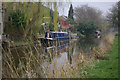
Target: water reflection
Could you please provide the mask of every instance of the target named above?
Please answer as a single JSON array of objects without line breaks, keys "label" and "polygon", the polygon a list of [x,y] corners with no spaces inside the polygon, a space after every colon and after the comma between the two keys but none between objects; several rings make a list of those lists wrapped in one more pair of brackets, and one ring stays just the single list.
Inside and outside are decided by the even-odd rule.
[{"label": "water reflection", "polygon": [[[32,56],[38,57],[35,59],[39,59],[40,63],[41,64],[37,64],[36,68],[34,68],[36,72],[40,74],[41,77],[48,77],[46,76],[48,73],[52,75],[53,73],[54,75],[54,68],[60,69],[65,67],[66,62],[67,62],[71,65],[69,66],[74,66],[75,62],[75,59],[78,59],[74,56],[77,54],[82,53],[85,55],[90,56],[92,53],[92,48],[98,45],[100,41],[100,40],[93,41],[91,40],[81,39],[75,40],[77,39],[74,39],[69,41],[64,41],[60,43],[58,43],[55,45],[54,45],[47,47],[42,47],[38,44],[33,46],[33,45],[31,46],[21,47],[13,49],[11,49],[11,53],[12,53],[15,60],[14,60],[16,64],[16,67],[19,67],[20,60],[20,58],[22,62],[24,62],[25,66],[28,60],[24,57],[32,55],[31,54],[30,51],[35,54]],[[103,45],[102,43],[101,45]],[[37,63],[36,61],[35,63]]]},{"label": "water reflection", "polygon": [[77,40],[77,46],[76,44],[77,48],[76,46],[77,50],[78,51],[79,51],[83,53],[85,53],[83,54],[89,57],[91,57],[94,46],[95,47],[99,45],[101,41],[101,39],[91,39],[81,38]]},{"label": "water reflection", "polygon": [[[43,66],[47,69],[46,70],[45,72],[53,72],[51,74],[51,76],[54,72],[53,68],[62,69],[60,68],[65,68],[65,66],[64,66],[66,63],[67,61],[72,67],[74,65],[73,61],[72,58],[73,60],[73,55],[75,51],[76,41],[77,40],[73,40],[69,41],[65,41],[64,43],[52,46],[48,47],[44,47],[44,49],[47,55],[44,55],[47,57],[43,60],[45,61],[41,64],[41,67],[40,67],[36,70],[41,69],[42,65]],[[47,70],[48,68],[46,67],[49,67],[49,70]],[[43,75],[42,72],[41,75]],[[46,74],[48,73],[44,73]]]},{"label": "water reflection", "polygon": [[74,40],[66,41],[61,43],[57,43],[57,45],[49,46],[50,47],[45,47],[42,49],[46,52],[44,54],[45,58],[42,60],[44,60],[37,69],[37,71],[44,69],[44,75],[43,72],[40,72],[40,73],[42,77],[46,77],[46,76],[48,73],[48,71],[50,75],[51,73],[51,77],[54,73],[54,69],[58,70],[62,68],[64,69],[66,67],[65,65],[67,61],[70,65],[70,66],[74,66],[75,62],[75,58],[78,58],[74,56],[76,55],[75,54],[83,53],[85,55],[89,57],[93,56],[92,55],[92,48],[99,45],[100,40],[88,40],[84,38],[76,40]]},{"label": "water reflection", "polygon": [[[48,60],[51,63],[51,61],[54,61],[54,59],[57,61],[58,64],[64,64],[65,61],[68,60],[70,62],[70,64],[72,64],[72,56],[73,56],[74,47],[73,44],[70,42],[69,41],[66,41],[61,44],[61,43],[59,43],[57,45],[54,45],[49,47],[44,47],[44,49],[43,50],[45,50],[45,54],[47,54],[45,55],[47,58],[46,59],[50,59]],[[56,55],[58,55],[56,56]],[[51,59],[51,58],[53,58]],[[55,58],[57,58],[55,59]],[[57,59],[57,60],[56,59]]]}]

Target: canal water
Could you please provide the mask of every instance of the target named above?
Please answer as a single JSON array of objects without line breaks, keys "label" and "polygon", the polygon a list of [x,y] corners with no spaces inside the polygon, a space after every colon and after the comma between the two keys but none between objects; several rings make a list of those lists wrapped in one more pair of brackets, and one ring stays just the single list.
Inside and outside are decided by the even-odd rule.
[{"label": "canal water", "polygon": [[[37,69],[38,73],[41,74],[41,77],[47,77],[48,73],[49,73],[51,77],[54,73],[54,69],[52,68],[57,68],[55,69],[59,71],[62,67],[62,69],[66,68],[66,63],[70,65],[70,67],[73,67],[75,62],[77,61],[75,60],[79,57],[77,57],[81,52],[84,55],[90,57],[88,58],[92,58],[93,47],[95,47],[99,45],[103,46],[103,41],[101,39],[97,39],[93,41],[92,40],[80,39],[73,39],[69,41],[64,43],[65,44],[59,44],[61,45],[57,46],[44,47],[43,52],[45,52],[44,56],[43,54],[44,60],[41,64]],[[43,69],[44,66],[44,72],[41,73],[41,68]]]},{"label": "canal water", "polygon": [[[33,70],[33,73],[36,73],[40,75],[39,77],[45,78],[49,77],[48,74],[50,74],[50,76],[53,76],[55,71],[54,71],[55,69],[59,71],[61,69],[67,68],[65,67],[66,63],[69,64],[70,67],[72,67],[74,66],[77,59],[78,59],[78,55],[82,53],[83,55],[89,57],[87,58],[92,58],[93,52],[93,48],[97,46],[104,46],[104,41],[101,37],[100,39],[95,38],[94,40],[81,38],[79,39],[73,39],[68,41],[64,41],[61,43],[56,44],[58,45],[54,45],[47,47],[43,46],[39,43],[33,45],[18,47],[16,47],[3,51],[3,67],[5,67],[5,69],[7,69],[5,62],[8,60],[9,63],[10,61],[7,59],[11,57],[13,61],[12,62],[18,70],[23,66],[24,69],[26,69],[26,66],[28,62],[31,62],[30,67],[31,65],[33,69],[32,71],[31,67],[28,73],[31,73]],[[24,74],[21,75],[21,77],[25,78],[26,76],[25,71]],[[23,63],[21,66],[21,62]],[[7,54],[8,58],[6,56]],[[7,70],[7,71],[11,71],[9,70]],[[37,75],[36,77],[38,77]],[[35,57],[32,57],[33,56]],[[32,61],[33,60],[35,61]]]},{"label": "canal water", "polygon": [[[36,47],[31,46],[27,47],[28,46],[24,47],[19,47],[10,49],[10,54],[8,49],[8,55],[12,54],[13,55],[16,66],[17,67],[21,67],[20,62],[18,61],[26,62],[24,63],[26,66],[27,60],[25,56],[27,55],[28,56],[32,55],[29,53],[33,52],[35,56],[37,52],[38,53],[36,57],[38,57],[35,59],[39,59],[40,63],[36,68],[37,69],[33,72],[37,72],[38,75],[39,73],[41,78],[42,77],[47,78],[47,76],[49,72],[50,76],[53,76],[54,74],[54,69],[59,70],[62,68],[66,68],[66,63],[70,65],[70,67],[73,67],[75,63],[77,58],[78,58],[77,55],[79,55],[81,53],[84,55],[89,57],[90,59],[92,56],[92,51],[93,47],[100,45],[102,46],[103,44],[101,39],[96,39],[95,41],[83,39],[71,39],[73,40],[66,41],[61,44],[60,42],[59,44],[47,47],[44,47],[40,44],[35,45]],[[22,75],[23,78],[27,77],[26,76],[26,74]],[[32,71],[31,69],[30,71]],[[31,49],[31,52],[30,51]],[[3,58],[4,60],[4,57]],[[3,62],[4,64],[4,61]]]}]

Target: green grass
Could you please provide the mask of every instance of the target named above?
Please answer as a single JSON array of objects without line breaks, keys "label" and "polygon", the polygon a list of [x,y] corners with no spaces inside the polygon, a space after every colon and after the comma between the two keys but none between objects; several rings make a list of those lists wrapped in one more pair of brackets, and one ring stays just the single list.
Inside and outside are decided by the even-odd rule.
[{"label": "green grass", "polygon": [[95,61],[92,63],[96,65],[93,67],[88,66],[84,69],[81,71],[80,72],[80,73],[86,71],[87,73],[88,74],[83,76],[83,77],[88,78],[118,78],[118,37],[116,37],[113,45],[112,46],[112,50],[107,54],[110,54],[105,56],[110,59],[108,60],[99,60],[99,62]]}]

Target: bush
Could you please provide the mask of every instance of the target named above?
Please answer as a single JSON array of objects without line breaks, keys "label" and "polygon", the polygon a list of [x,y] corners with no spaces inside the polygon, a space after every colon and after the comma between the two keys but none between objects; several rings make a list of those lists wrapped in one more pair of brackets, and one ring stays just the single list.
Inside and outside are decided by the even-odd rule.
[{"label": "bush", "polygon": [[74,24],[75,23],[73,19],[69,18],[64,22],[71,24]]},{"label": "bush", "polygon": [[14,40],[18,41],[19,40],[24,39],[21,37],[23,37],[26,24],[26,20],[25,15],[20,9],[17,9],[17,10],[10,13],[9,17],[10,21],[8,21],[5,25],[5,32],[10,35],[11,39]]},{"label": "bush", "polygon": [[92,22],[87,22],[89,23],[79,23],[77,27],[77,32],[80,34],[84,35],[85,38],[90,38],[94,36],[94,33],[98,28],[99,27]]},{"label": "bush", "polygon": [[17,10],[16,11],[11,13],[9,17],[12,19],[13,26],[14,24],[16,27],[20,27],[22,24],[22,26],[26,24],[25,14],[20,10],[19,9]]}]

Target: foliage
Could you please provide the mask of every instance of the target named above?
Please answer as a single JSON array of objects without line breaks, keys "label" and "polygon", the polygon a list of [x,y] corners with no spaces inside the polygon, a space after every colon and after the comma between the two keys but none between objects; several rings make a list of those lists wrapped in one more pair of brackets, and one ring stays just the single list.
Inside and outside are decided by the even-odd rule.
[{"label": "foliage", "polygon": [[69,27],[69,30],[72,32],[74,32],[74,28],[73,27]]},{"label": "foliage", "polygon": [[9,16],[9,21],[6,20],[5,23],[4,32],[5,34],[9,34],[11,40],[15,40],[16,41],[17,40],[18,41],[23,39],[24,32],[26,24],[26,19],[24,11],[23,13],[20,9],[16,9],[18,10],[12,11],[6,14],[9,14],[8,18]]},{"label": "foliage", "polygon": [[54,13],[51,9],[50,12],[51,21],[53,21],[53,15]]},{"label": "foliage", "polygon": [[49,29],[50,31],[54,31],[54,25],[51,23],[50,22]]},{"label": "foliage", "polygon": [[[104,56],[110,60],[99,60],[99,62],[96,60],[95,59],[93,63],[87,66],[87,67],[80,71],[84,71],[88,72],[88,74],[83,76],[85,78],[118,78],[119,77],[118,70],[118,37],[116,37],[113,45],[111,46],[113,46],[111,50],[108,54],[107,56],[107,54]],[[96,66],[91,67],[93,66],[89,66],[94,64]]]},{"label": "foliage", "polygon": [[53,15],[54,17],[54,13],[51,9],[50,11],[50,15],[51,19],[49,26],[49,30],[52,31],[54,30],[53,19],[54,19]]},{"label": "foliage", "polygon": [[70,24],[74,24],[75,23],[73,19],[69,18],[68,19],[67,18],[65,22]]},{"label": "foliage", "polygon": [[65,22],[71,24],[69,25],[74,25],[71,27],[69,27],[69,29],[71,32],[75,32],[75,27],[74,29],[75,24],[75,21],[73,19],[69,18],[68,17],[65,21]]},{"label": "foliage", "polygon": [[107,16],[107,20],[108,20],[110,24],[112,24],[113,27],[118,27],[119,21],[118,22],[118,17],[120,14],[118,14],[118,9],[119,11],[118,7],[120,4],[117,3],[113,6],[112,7],[109,11],[110,11]]},{"label": "foliage", "polygon": [[[32,36],[32,34],[37,35],[37,34],[39,31],[41,35],[42,34],[44,33],[43,28],[41,25],[43,23],[49,22],[47,23],[51,26],[47,26],[50,27],[50,30],[57,30],[57,15],[58,17],[57,7],[60,6],[58,3],[45,3],[40,2],[38,3],[4,3],[3,7],[5,8],[7,12],[5,13],[6,17],[5,15],[6,18],[5,27],[4,29],[6,34],[10,34],[10,37],[16,38],[15,37],[15,36],[13,37],[14,33],[16,35],[20,33],[16,33],[16,32],[20,32],[22,33],[21,35],[25,37],[23,38],[30,37]],[[10,17],[12,21],[6,21],[8,20],[8,16]],[[12,32],[9,32],[9,30],[12,30]],[[47,18],[42,18],[44,17],[49,17]],[[17,29],[21,31],[19,31],[15,30]],[[23,31],[24,28],[24,33]],[[45,4],[45,6],[43,5]],[[51,9],[50,7],[51,5]],[[20,35],[19,37],[21,37]]]},{"label": "foliage", "polygon": [[[120,26],[120,1],[118,2],[118,14],[119,14],[118,16],[118,26]],[[120,29],[120,28],[119,29]],[[120,31],[120,30],[119,30]]]},{"label": "foliage", "polygon": [[72,3],[69,10],[68,18],[72,19],[73,20],[74,20],[73,15],[73,8]]},{"label": "foliage", "polygon": [[75,19],[75,21],[79,23],[79,22],[86,23],[90,22],[91,21],[98,25],[102,25],[100,24],[104,21],[102,17],[102,12],[99,10],[93,7],[91,7],[87,5],[84,5],[80,7],[76,7],[74,11]]},{"label": "foliage", "polygon": [[86,38],[91,38],[89,37],[93,36],[94,33],[98,27],[98,26],[93,23],[93,22],[90,22],[86,23],[79,23],[77,27],[76,27],[78,32],[83,35],[85,35]]},{"label": "foliage", "polygon": [[15,11],[10,13],[10,16],[9,16],[12,20],[13,26],[14,24],[17,28],[18,27],[22,26],[26,24],[26,20],[25,15],[20,9],[18,9]]}]

